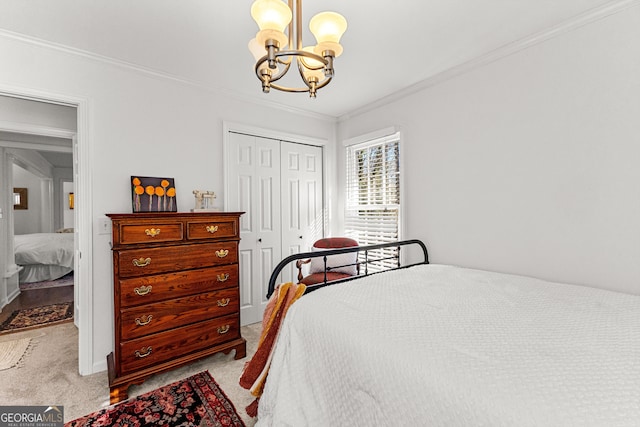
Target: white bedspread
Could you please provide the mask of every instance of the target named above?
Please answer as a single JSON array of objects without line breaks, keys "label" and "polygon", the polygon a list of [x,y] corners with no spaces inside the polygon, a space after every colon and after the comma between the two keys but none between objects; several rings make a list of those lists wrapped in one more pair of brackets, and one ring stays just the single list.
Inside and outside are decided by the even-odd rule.
[{"label": "white bedspread", "polygon": [[525,277],[438,265],[427,265],[381,274],[312,292],[293,304],[284,321],[259,409],[258,426],[640,426],[640,297],[584,287],[552,283]]},{"label": "white bedspread", "polygon": [[72,268],[73,267],[74,237],[73,233],[34,233],[36,234],[15,235],[15,262],[19,265],[41,264],[48,265],[55,265]]}]

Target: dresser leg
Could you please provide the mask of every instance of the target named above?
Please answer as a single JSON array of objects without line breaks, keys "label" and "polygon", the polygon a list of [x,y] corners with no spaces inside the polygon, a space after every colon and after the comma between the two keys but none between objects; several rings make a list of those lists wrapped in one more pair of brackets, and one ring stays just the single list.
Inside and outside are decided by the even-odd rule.
[{"label": "dresser leg", "polygon": [[234,358],[236,360],[246,357],[246,342],[243,337],[242,340],[243,342],[235,346],[234,348],[236,352]]},{"label": "dresser leg", "polygon": [[110,404],[114,404],[127,399],[128,397],[128,385],[124,386],[120,386],[110,387]]}]

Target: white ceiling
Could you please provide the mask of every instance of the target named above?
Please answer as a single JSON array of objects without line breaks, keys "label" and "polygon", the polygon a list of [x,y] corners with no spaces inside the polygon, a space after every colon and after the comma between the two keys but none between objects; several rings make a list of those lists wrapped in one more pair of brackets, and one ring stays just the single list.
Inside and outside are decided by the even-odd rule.
[{"label": "white ceiling", "polygon": [[[337,117],[359,109],[375,101],[516,41],[559,25],[594,8],[613,2],[609,0],[398,0],[388,4],[370,0],[303,0],[303,18],[305,29],[311,16],[323,10],[337,11],[346,17],[349,27],[342,39],[344,54],[335,61],[336,77],[327,87],[319,91],[317,100],[309,99],[308,94],[294,94],[275,91],[263,95],[260,83],[253,72],[253,59],[247,48],[248,40],[255,36],[257,28],[249,13],[251,0],[0,0],[0,28],[53,42],[175,76],[203,86],[258,102],[273,102],[291,108]],[[304,45],[315,43],[309,33],[303,36]]]},{"label": "white ceiling", "polygon": [[39,151],[39,154],[43,156],[48,163],[55,168],[66,168],[71,169],[73,166],[73,155],[70,153],[57,152],[45,151]]},{"label": "white ceiling", "polygon": [[[0,131],[0,140],[6,146],[23,149],[30,149],[36,152],[46,160],[52,167],[59,168],[73,168],[73,156],[70,151],[72,146],[72,140],[64,138],[59,138],[29,134]],[[42,147],[41,149],[33,148],[37,146]]]}]

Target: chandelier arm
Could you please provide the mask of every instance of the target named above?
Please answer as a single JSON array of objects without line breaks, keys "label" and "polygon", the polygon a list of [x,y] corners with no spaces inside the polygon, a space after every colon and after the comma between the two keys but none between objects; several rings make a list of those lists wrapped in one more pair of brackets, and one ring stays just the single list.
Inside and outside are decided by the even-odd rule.
[{"label": "chandelier arm", "polygon": [[286,59],[276,58],[277,62],[284,65],[290,65],[292,58]]},{"label": "chandelier arm", "polygon": [[[271,82],[276,81],[283,77],[287,73],[289,69],[291,64],[291,60],[287,61],[282,61],[278,60],[278,62],[286,66],[276,75],[274,77],[270,77],[269,80]],[[262,76],[261,65],[268,61],[268,57],[269,56],[265,55],[257,61],[254,68],[255,73],[259,80],[263,81],[264,79]]]},{"label": "chandelier arm", "polygon": [[[278,90],[286,92],[293,92],[300,93],[309,92],[309,87],[297,88],[291,88],[274,84],[272,84],[271,87]],[[331,80],[331,78],[327,78],[321,82],[316,85],[316,89],[319,89],[327,85]]]},{"label": "chandelier arm", "polygon": [[280,91],[294,93],[302,93],[309,92],[309,88],[305,86],[306,87],[300,88],[291,88],[274,84],[272,84],[271,87]]},{"label": "chandelier arm", "polygon": [[276,58],[292,56],[305,57],[321,62],[325,67],[329,62],[323,57],[314,53],[306,51],[300,50],[280,50],[275,53]]},{"label": "chandelier arm", "polygon": [[[325,67],[329,63],[324,57],[314,54],[310,52],[293,50],[281,50],[275,52],[275,57],[277,62],[284,65],[289,66],[291,63],[293,56],[302,56],[310,58],[323,63]],[[254,68],[257,72],[261,64],[268,60],[268,55],[266,55],[261,58],[257,60]],[[308,67],[311,69],[318,69],[323,68],[319,66],[318,68]],[[290,59],[285,59],[288,57]]]},{"label": "chandelier arm", "polygon": [[[325,65],[329,62],[324,58],[311,52],[294,50],[283,50],[275,52],[275,56],[279,63],[285,64],[285,68],[277,75],[273,77],[269,77],[269,83],[272,88],[287,92],[309,92],[311,88],[311,84],[304,76],[302,68],[303,66],[298,62],[298,68],[305,86],[301,88],[292,88],[275,84],[272,83],[286,75],[290,68],[293,57],[308,57]],[[264,81],[264,78],[261,73],[261,65],[268,60],[268,55],[265,55],[257,61],[254,69],[259,80]],[[331,81],[332,77],[327,77],[321,81],[316,83],[315,88],[316,90],[325,86]],[[316,67],[318,68],[308,67],[311,69],[319,69],[323,66]],[[289,60],[283,60],[283,58],[289,57]]]},{"label": "chandelier arm", "polygon": [[254,70],[259,79],[262,80],[261,76],[260,67],[263,63],[267,62],[268,58],[268,55],[266,55],[264,56],[258,60],[256,62],[254,66]]},{"label": "chandelier arm", "polygon": [[[278,90],[288,92],[295,92],[297,93],[310,92],[312,89],[314,92],[326,86],[332,79],[332,77],[327,77],[321,81],[315,83],[315,87],[313,89],[311,82],[306,79],[301,69],[302,65],[298,64],[300,75],[302,79],[306,86],[305,87],[295,88],[288,87],[275,84],[271,84],[271,87]],[[280,74],[276,79],[272,79],[271,81],[277,80],[285,74]]]},{"label": "chandelier arm", "polygon": [[309,89],[315,91],[315,87],[316,89],[319,82],[318,82],[316,77],[313,77],[313,81],[314,83],[312,86],[312,80],[307,78],[305,75],[304,71],[307,69],[315,69],[313,68],[306,68],[305,64],[301,63],[303,62],[299,60],[297,62],[299,75],[302,80]]},{"label": "chandelier arm", "polygon": [[286,64],[285,63],[285,68],[279,73],[274,77],[272,77],[270,81],[273,82],[278,80],[287,74],[288,71],[290,67],[291,63],[290,62]]},{"label": "chandelier arm", "polygon": [[[328,82],[326,78],[322,81],[325,84],[320,85],[316,77],[313,81],[306,77],[304,71],[307,70],[316,70],[324,68],[327,65],[328,61],[321,57],[313,53],[301,50],[293,51],[288,52],[289,55],[298,57],[297,66],[300,77],[308,89],[303,91],[309,91],[314,98],[316,90],[326,85]],[[308,66],[308,64],[301,62],[304,57],[312,58],[320,63],[321,65],[314,67]],[[287,54],[287,52],[282,52],[282,54]]]},{"label": "chandelier arm", "polygon": [[308,90],[312,88],[312,86],[309,80],[305,77],[304,72],[305,67],[304,66],[301,62],[300,60],[297,61],[297,66],[299,73],[300,76],[302,80],[305,84],[307,86]]},{"label": "chandelier arm", "polygon": [[257,61],[256,62],[254,66],[254,70],[259,79],[262,80],[262,79],[260,76],[260,65],[266,61],[267,60],[267,56],[265,55]]},{"label": "chandelier arm", "polygon": [[323,80],[323,81],[316,84],[316,89],[320,89],[326,86],[332,79],[332,77],[328,77]]}]

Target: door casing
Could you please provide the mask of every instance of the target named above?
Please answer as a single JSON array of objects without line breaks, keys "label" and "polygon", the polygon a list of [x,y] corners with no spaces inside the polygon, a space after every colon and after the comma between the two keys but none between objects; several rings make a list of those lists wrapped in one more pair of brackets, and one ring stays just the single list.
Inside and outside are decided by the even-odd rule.
[{"label": "door casing", "polygon": [[[92,268],[93,248],[92,223],[91,157],[90,113],[89,109],[90,101],[86,98],[65,94],[53,93],[27,88],[8,85],[0,85],[0,95],[42,102],[75,107],[77,114],[77,129],[75,135],[77,146],[77,157],[74,161],[74,176],[78,177],[76,184],[76,201],[74,210],[75,220],[74,280],[78,289],[76,294],[78,337],[78,370],[80,375],[86,375],[105,370],[106,362],[93,362],[93,293]],[[0,121],[0,129],[12,132],[39,134],[47,136],[60,136],[60,130],[47,128],[41,126],[4,122]],[[75,137],[67,134],[63,137]]]}]

